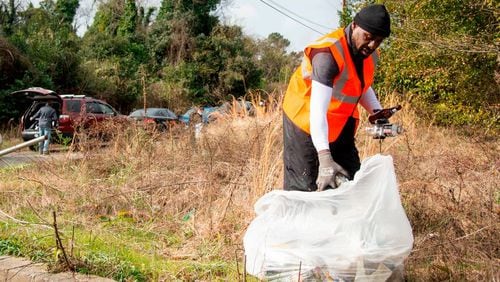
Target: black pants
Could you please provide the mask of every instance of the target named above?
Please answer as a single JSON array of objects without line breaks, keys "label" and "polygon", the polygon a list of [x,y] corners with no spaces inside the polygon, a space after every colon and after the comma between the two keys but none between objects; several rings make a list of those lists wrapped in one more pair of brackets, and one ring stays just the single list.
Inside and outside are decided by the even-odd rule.
[{"label": "black pants", "polygon": [[[313,191],[317,190],[316,180],[318,175],[318,170],[319,164],[317,152],[312,142],[311,136],[300,129],[283,113],[283,121],[284,163],[284,190]],[[329,144],[333,159],[336,162],[349,172],[351,180],[360,167],[360,161],[358,151],[355,145],[354,133],[355,129],[355,119],[350,116],[337,140]]]}]

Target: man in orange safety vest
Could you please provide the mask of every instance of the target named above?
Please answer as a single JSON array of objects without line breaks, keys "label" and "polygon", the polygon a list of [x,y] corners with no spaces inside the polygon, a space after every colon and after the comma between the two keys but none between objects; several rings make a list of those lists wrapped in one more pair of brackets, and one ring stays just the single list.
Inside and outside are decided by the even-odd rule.
[{"label": "man in orange safety vest", "polygon": [[291,77],[283,102],[284,160],[284,190],[319,191],[337,186],[335,178],[340,175],[352,179],[360,167],[360,161],[354,138],[359,119],[358,104],[362,106],[371,114],[382,108],[372,86],[375,69],[379,54],[377,49],[385,38],[390,35],[390,16],[384,5],[371,5],[363,8],[356,14],[352,23],[320,38],[305,48],[303,61]]}]

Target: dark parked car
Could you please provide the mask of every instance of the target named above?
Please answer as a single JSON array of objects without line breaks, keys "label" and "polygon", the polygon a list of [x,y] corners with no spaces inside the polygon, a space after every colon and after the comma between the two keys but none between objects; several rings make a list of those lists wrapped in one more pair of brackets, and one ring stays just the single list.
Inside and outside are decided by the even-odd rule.
[{"label": "dark parked car", "polygon": [[[111,106],[104,101],[83,95],[66,94],[60,95],[51,90],[35,87],[17,91],[11,93],[14,97],[21,98],[26,98],[32,101],[31,104],[21,117],[20,124],[22,132],[22,139],[25,141],[38,137],[38,121],[29,119],[33,115],[47,102],[55,109],[59,117],[57,131],[64,137],[73,137],[76,127],[90,128],[104,121],[114,119],[124,121],[127,117],[122,115]],[[52,135],[56,138],[56,133]]]},{"label": "dark parked car", "polygon": [[176,114],[170,110],[166,108],[148,108],[144,109],[139,109],[134,111],[130,113],[129,118],[139,121],[146,125],[146,126],[153,125],[155,129],[162,131],[169,129],[170,127],[178,122],[178,118]]}]

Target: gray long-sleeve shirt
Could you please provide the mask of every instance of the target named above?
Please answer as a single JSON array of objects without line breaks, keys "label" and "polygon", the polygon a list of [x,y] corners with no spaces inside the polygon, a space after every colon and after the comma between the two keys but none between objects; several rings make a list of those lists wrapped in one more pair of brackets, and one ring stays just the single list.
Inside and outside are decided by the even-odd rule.
[{"label": "gray long-sleeve shirt", "polygon": [[52,121],[57,121],[58,117],[56,111],[51,107],[47,105],[45,105],[36,112],[32,119],[39,118],[39,127],[44,128],[52,128]]}]

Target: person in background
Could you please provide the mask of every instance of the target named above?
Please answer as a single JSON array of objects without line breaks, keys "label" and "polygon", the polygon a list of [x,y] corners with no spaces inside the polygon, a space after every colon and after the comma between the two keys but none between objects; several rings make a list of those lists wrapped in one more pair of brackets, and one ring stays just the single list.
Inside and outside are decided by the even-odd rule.
[{"label": "person in background", "polygon": [[363,8],[356,14],[352,23],[320,38],[306,47],[302,63],[291,77],[283,102],[284,160],[284,190],[313,191],[322,191],[328,188],[336,188],[339,184],[335,182],[336,176],[344,176],[351,180],[360,167],[360,160],[354,137],[359,121],[358,103],[371,114],[382,108],[372,86],[375,69],[379,54],[377,49],[385,38],[390,35],[390,16],[384,5],[371,5]]},{"label": "person in background", "polygon": [[51,133],[53,126],[58,120],[57,114],[54,108],[51,107],[49,103],[47,103],[37,111],[30,119],[31,120],[38,119],[39,131],[39,136],[46,136],[46,139],[40,143],[40,154],[49,155],[49,148]]}]

